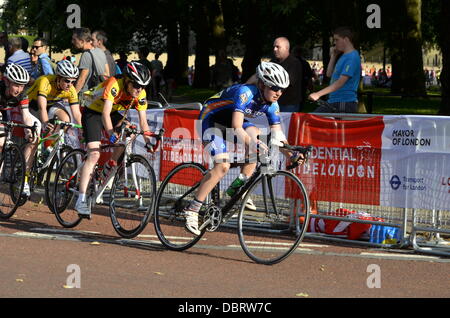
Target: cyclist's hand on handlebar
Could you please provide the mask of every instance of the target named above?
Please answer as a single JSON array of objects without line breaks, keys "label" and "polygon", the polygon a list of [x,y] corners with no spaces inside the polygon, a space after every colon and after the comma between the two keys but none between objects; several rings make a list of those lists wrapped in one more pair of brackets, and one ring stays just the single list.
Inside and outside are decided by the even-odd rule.
[{"label": "cyclist's hand on handlebar", "polygon": [[316,93],[313,93],[309,95],[308,98],[309,100],[316,101],[320,99],[320,95]]},{"label": "cyclist's hand on handlebar", "polygon": [[298,151],[295,151],[289,158],[291,164],[301,165],[305,163],[305,158],[304,154]]},{"label": "cyclist's hand on handlebar", "polygon": [[116,143],[117,142],[119,138],[118,139],[118,134],[114,132],[109,138],[109,142],[112,144]]}]

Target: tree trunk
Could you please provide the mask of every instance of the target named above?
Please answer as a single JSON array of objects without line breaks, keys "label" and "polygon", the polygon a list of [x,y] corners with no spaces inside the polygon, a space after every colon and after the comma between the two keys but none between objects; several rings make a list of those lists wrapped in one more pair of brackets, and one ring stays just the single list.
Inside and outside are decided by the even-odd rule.
[{"label": "tree trunk", "polygon": [[211,23],[211,34],[214,51],[216,56],[216,60],[218,59],[220,52],[226,53],[227,42],[226,39],[226,31],[224,25],[224,17],[222,9],[222,0],[216,0],[211,4],[209,12],[212,14],[210,19]]},{"label": "tree trunk", "polygon": [[193,87],[198,88],[208,88],[210,80],[209,57],[210,46],[209,45],[209,29],[208,12],[204,0],[200,0],[195,2],[194,8],[193,8],[197,23],[194,24],[194,30],[196,34],[195,61],[195,73],[194,78]]},{"label": "tree trunk", "polygon": [[178,80],[176,81],[184,85],[188,85],[188,76],[187,72],[188,68],[189,50],[189,37],[190,29],[188,23],[184,22],[180,22],[180,44],[179,65],[180,71]]},{"label": "tree trunk", "polygon": [[442,53],[443,66],[440,79],[441,83],[441,87],[442,99],[439,114],[444,115],[450,115],[450,38],[448,35],[450,28],[450,1],[446,0],[441,0],[441,12],[440,41],[440,45]]},{"label": "tree trunk", "polygon": [[403,69],[406,73],[403,82],[403,96],[420,96],[425,97],[426,95],[425,78],[423,68],[423,59],[422,46],[423,44],[421,28],[421,8],[422,0],[404,0],[404,4],[406,12],[406,18],[404,28],[405,36],[403,61],[404,65]]},{"label": "tree trunk", "polygon": [[244,83],[256,72],[256,68],[259,64],[261,59],[262,54],[261,25],[260,23],[254,23],[254,21],[259,21],[259,16],[260,14],[259,7],[256,0],[252,0],[248,6],[247,4],[246,12],[245,25],[245,32],[244,43],[247,43],[242,63],[242,71],[241,82]]}]

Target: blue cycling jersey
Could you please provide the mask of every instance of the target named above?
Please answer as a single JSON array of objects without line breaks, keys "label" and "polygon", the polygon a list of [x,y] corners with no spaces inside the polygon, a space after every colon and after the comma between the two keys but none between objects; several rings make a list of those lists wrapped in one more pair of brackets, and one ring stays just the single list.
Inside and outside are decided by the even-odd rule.
[{"label": "blue cycling jersey", "polygon": [[226,142],[224,138],[227,134],[221,130],[218,134],[208,135],[207,130],[214,127],[228,128],[232,128],[232,116],[233,112],[243,112],[244,118],[243,128],[245,129],[255,125],[246,119],[266,115],[269,125],[281,124],[281,120],[279,116],[279,106],[277,102],[270,104],[264,101],[259,90],[255,85],[239,84],[229,87],[208,99],[205,103],[202,111],[198,117],[202,122],[202,134],[204,141],[211,142],[211,156],[227,152]]},{"label": "blue cycling jersey", "polygon": [[235,84],[211,97],[205,102],[204,107],[199,117],[202,122],[203,131],[217,123],[221,124],[225,127],[231,127],[232,113],[235,112],[240,112],[244,113],[245,118],[252,118],[266,115],[270,126],[271,125],[280,124],[279,107],[277,102],[269,104],[265,102],[258,89],[255,85],[239,84]]}]

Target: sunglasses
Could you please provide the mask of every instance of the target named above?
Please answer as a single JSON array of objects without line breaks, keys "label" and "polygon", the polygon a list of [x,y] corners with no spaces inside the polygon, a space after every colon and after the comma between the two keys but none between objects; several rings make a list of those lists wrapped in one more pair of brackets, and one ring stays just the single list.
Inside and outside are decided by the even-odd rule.
[{"label": "sunglasses", "polygon": [[270,89],[275,92],[281,91],[282,92],[286,89],[282,88],[281,88],[277,86],[271,86]]},{"label": "sunglasses", "polygon": [[32,46],[32,49],[37,49],[41,47],[43,47],[43,45],[39,46]]},{"label": "sunglasses", "polygon": [[64,82],[68,84],[74,84],[76,81],[77,80],[73,80],[63,79]]},{"label": "sunglasses", "polygon": [[145,89],[145,86],[143,85],[137,84],[139,83],[132,82],[131,83],[133,87],[133,88],[138,89]]}]

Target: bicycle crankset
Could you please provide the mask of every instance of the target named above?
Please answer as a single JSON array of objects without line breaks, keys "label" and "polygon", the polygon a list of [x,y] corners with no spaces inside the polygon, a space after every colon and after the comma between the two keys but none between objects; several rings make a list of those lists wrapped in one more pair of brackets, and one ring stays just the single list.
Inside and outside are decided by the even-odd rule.
[{"label": "bicycle crankset", "polygon": [[210,205],[205,208],[205,213],[203,219],[204,221],[200,229],[201,231],[204,227],[209,232],[213,232],[217,230],[217,229],[220,225],[222,220],[222,212],[220,208],[213,204]]}]

